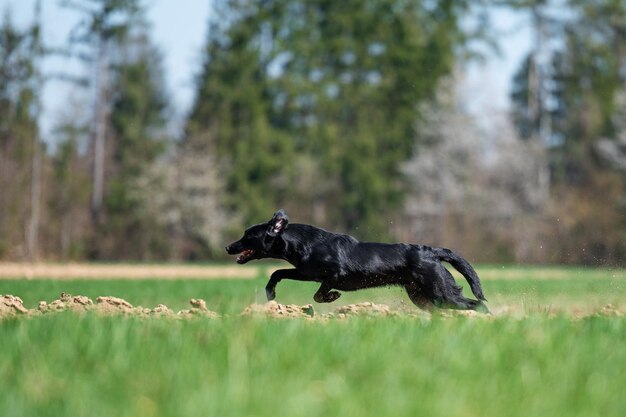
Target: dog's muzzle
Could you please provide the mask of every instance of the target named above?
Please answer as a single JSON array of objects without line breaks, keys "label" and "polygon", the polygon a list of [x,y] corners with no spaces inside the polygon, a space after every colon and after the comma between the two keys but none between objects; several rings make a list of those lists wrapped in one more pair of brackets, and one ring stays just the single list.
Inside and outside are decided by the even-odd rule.
[{"label": "dog's muzzle", "polygon": [[225,247],[226,252],[231,255],[239,254],[236,261],[241,264],[245,263],[255,254],[255,250],[251,249],[246,249],[238,242],[237,242]]},{"label": "dog's muzzle", "polygon": [[243,246],[237,242],[234,243],[225,247],[226,252],[231,255],[234,255],[240,253],[244,250]]}]

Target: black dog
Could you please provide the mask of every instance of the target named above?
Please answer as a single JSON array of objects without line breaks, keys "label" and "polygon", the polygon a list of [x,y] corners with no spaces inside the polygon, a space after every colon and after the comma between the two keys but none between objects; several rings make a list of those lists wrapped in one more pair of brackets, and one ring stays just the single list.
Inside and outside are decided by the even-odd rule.
[{"label": "black dog", "polygon": [[[481,301],[485,301],[478,275],[468,262],[448,249],[409,244],[391,244],[360,242],[351,236],[329,232],[311,225],[299,224],[288,225],[288,218],[284,210],[279,210],[268,223],[255,225],[247,229],[241,239],[226,247],[227,254],[240,254],[236,261],[242,265],[253,259],[271,258],[284,259],[296,268],[278,270],[273,273],[266,287],[267,299],[272,300],[276,297],[275,286],[283,279],[320,282],[321,286],[313,297],[316,302],[332,302],[342,295],[334,290],[351,291],[366,288],[395,285],[403,286],[412,302],[420,308],[429,309],[435,307],[488,311]],[[447,261],[466,278],[477,300],[465,298],[450,272],[441,264]]]}]

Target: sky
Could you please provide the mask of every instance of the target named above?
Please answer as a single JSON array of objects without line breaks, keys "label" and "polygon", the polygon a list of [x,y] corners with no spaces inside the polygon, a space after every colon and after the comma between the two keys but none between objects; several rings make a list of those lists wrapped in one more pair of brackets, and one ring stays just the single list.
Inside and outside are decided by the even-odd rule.
[{"label": "sky", "polygon": [[[165,78],[172,99],[175,118],[181,119],[189,108],[193,99],[193,78],[200,68],[202,47],[206,37],[207,22],[210,16],[212,0],[150,0],[144,2],[148,7],[147,17],[152,26],[152,39],[163,54]],[[480,118],[486,118],[495,111],[506,110],[509,105],[508,91],[511,77],[530,47],[530,35],[522,19],[510,12],[499,10],[492,15],[493,24],[503,36],[499,36],[501,51],[499,55],[489,54],[484,64],[474,63],[463,70],[463,95],[468,101],[468,109]],[[60,7],[60,0],[42,0],[43,40],[50,46],[66,46],[68,34],[78,21],[79,17],[76,11]],[[41,125],[45,139],[49,137],[59,113],[64,110],[72,85],[59,81],[51,81],[45,86]],[[0,14],[8,9],[17,25],[23,27],[31,23],[36,0],[0,0]],[[84,70],[79,63],[59,58],[49,58],[44,64],[44,71],[56,72],[67,71],[78,73]]]}]

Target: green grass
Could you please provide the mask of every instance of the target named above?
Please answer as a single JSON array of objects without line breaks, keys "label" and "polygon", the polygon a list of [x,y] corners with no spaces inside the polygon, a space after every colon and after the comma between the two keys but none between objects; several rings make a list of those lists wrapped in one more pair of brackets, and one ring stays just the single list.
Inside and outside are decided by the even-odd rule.
[{"label": "green grass", "polygon": [[[40,300],[53,300],[63,291],[75,294],[121,296],[136,305],[152,306],[162,302],[176,309],[185,307],[189,298],[206,298],[210,309],[231,315],[219,320],[110,317],[65,313],[41,317],[0,320],[0,416],[325,416],[599,416],[626,416],[626,317],[588,317],[577,321],[571,314],[578,309],[594,310],[610,302],[624,309],[625,279],[591,273],[553,280],[507,278],[483,282],[492,309],[514,307],[519,314],[484,319],[463,317],[422,319],[403,317],[354,318],[341,321],[271,320],[240,317],[235,314],[252,302],[263,302],[265,280],[93,281],[0,280],[0,294],[18,294],[30,308]],[[278,288],[278,302],[301,304],[310,303],[315,284],[284,281]],[[407,297],[398,289],[381,289],[345,294],[338,302],[376,301],[398,304]],[[313,304],[317,311],[329,311],[333,306]]]},{"label": "green grass", "polygon": [[[196,279],[170,280],[93,280],[89,279],[75,280],[0,280],[0,294],[11,294],[20,296],[27,307],[34,308],[40,300],[53,301],[62,292],[78,295],[86,295],[94,299],[101,295],[110,295],[124,298],[134,305],[153,307],[160,302],[176,310],[187,308],[190,298],[202,298],[206,300],[209,308],[220,313],[235,314],[251,303],[262,303],[266,302],[264,289],[268,275],[263,270],[260,277],[252,280],[200,280]],[[491,309],[512,308],[519,312],[579,310],[587,311],[599,308],[609,303],[626,307],[626,279],[622,273],[614,277],[610,271],[566,268],[559,270],[565,277],[557,279],[547,279],[556,268],[508,268],[502,274],[502,279],[489,279],[482,282]],[[320,284],[285,280],[277,288],[277,301],[283,303],[303,304],[312,303],[318,311],[325,312],[331,311],[338,305],[364,301],[386,303],[394,307],[411,305],[405,293],[401,288],[382,288],[343,294],[337,302],[330,304],[315,304],[311,298]],[[470,291],[464,281],[457,281],[465,287],[465,292]],[[487,267],[478,273],[493,273]]]},{"label": "green grass", "polygon": [[0,412],[7,416],[273,416],[404,416],[620,416],[626,409],[626,398],[623,394],[626,372],[625,319],[591,318],[575,322],[567,318],[548,319],[539,315],[525,319],[468,320],[464,319],[424,321],[394,318],[363,319],[325,323],[296,320],[280,321],[241,319],[176,321],[159,319],[146,320],[62,314],[54,317],[8,320],[1,325],[3,348],[0,363],[0,380],[5,382],[0,393]]}]

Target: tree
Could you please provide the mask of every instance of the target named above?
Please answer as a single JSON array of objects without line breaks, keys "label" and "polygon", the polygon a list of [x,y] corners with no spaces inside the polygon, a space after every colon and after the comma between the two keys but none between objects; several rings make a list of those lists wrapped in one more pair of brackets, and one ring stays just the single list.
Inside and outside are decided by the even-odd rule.
[{"label": "tree", "polygon": [[[37,120],[40,110],[38,95],[42,85],[42,79],[39,66],[43,51],[40,40],[40,27],[38,16],[29,29],[21,30],[14,27],[7,12],[0,28],[0,190],[0,256],[13,249],[9,256],[34,260],[37,256],[39,221],[40,175],[42,163],[42,144],[39,137]],[[31,190],[27,194],[22,190]]]},{"label": "tree", "polygon": [[[187,132],[184,147],[215,150],[222,166],[228,170],[224,174],[226,190],[224,205],[237,218],[246,223],[256,221],[274,208],[278,203],[277,196],[286,193],[286,177],[290,168],[290,159],[293,145],[284,133],[273,127],[268,117],[270,105],[266,63],[261,60],[259,40],[263,19],[252,2],[230,1],[215,9],[215,18],[210,27],[202,71],[197,80],[196,98],[187,123]],[[227,21],[233,21],[228,27],[223,24]]]},{"label": "tree", "polygon": [[404,241],[418,241],[431,245],[462,248],[465,257],[481,261],[521,261],[542,260],[536,252],[533,243],[538,235],[540,221],[536,221],[545,203],[545,198],[538,190],[538,166],[542,147],[533,141],[520,141],[506,114],[490,114],[492,129],[480,128],[475,118],[462,109],[462,100],[455,92],[456,80],[441,85],[437,100],[423,106],[421,128],[416,134],[416,142],[420,144],[420,151],[402,166],[409,187],[405,205],[405,217],[397,224],[395,233]]},{"label": "tree", "polygon": [[115,44],[123,41],[140,9],[139,0],[92,0],[80,3],[65,0],[61,3],[66,7],[76,10],[83,14],[83,18],[72,31],[70,37],[70,44],[72,48],[78,48],[75,54],[93,68],[96,75],[93,81],[95,94],[94,100],[95,104],[93,139],[92,147],[93,157],[93,180],[91,206],[93,222],[97,225],[100,220],[105,184],[105,174],[106,142],[110,101],[110,78],[111,54]]},{"label": "tree", "polygon": [[56,148],[51,157],[52,166],[49,187],[50,191],[47,208],[51,220],[48,225],[49,242],[48,257],[56,257],[62,260],[82,260],[87,254],[88,233],[90,220],[89,200],[91,189],[89,159],[85,151],[89,140],[89,116],[84,111],[85,105],[75,98],[70,98],[66,112],[62,113],[55,131]]},{"label": "tree", "polygon": [[92,231],[89,256],[96,258],[117,259],[145,259],[167,256],[169,249],[167,234],[157,223],[154,214],[146,205],[145,192],[139,189],[151,167],[164,152],[167,144],[167,95],[163,89],[161,58],[148,36],[149,27],[143,15],[144,9],[139,0],[94,0],[87,2],[63,2],[66,6],[79,11],[84,17],[71,33],[70,42],[77,56],[84,60],[95,76],[87,79],[94,92],[93,138],[90,145],[92,160],[91,213]]},{"label": "tree", "polygon": [[148,39],[146,26],[137,25],[127,35],[125,42],[116,47],[112,72],[109,142],[107,149],[110,154],[107,183],[105,188],[103,219],[107,221],[97,228],[101,256],[108,258],[148,259],[167,256],[169,249],[166,231],[158,226],[154,213],[146,205],[141,188],[145,186],[150,190],[159,189],[159,184],[143,184],[142,180],[151,167],[164,152],[168,143],[167,126],[168,105],[162,77],[161,58]]},{"label": "tree", "polygon": [[223,168],[217,162],[213,151],[206,148],[206,141],[186,141],[183,145],[172,147],[165,158],[157,160],[145,174],[137,191],[150,212],[150,216],[155,219],[162,230],[166,230],[172,249],[172,258],[177,259],[203,259],[223,255],[224,235],[229,219],[224,211],[222,198],[224,189]]},{"label": "tree", "polygon": [[[197,80],[197,96],[187,124],[189,135],[209,130],[219,159],[230,168],[226,173],[227,208],[245,223],[257,221],[279,206],[314,215],[325,225],[346,230],[366,225],[359,233],[363,238],[388,234],[388,221],[399,210],[403,194],[399,164],[412,155],[418,103],[433,97],[439,79],[451,71],[457,49],[465,40],[458,20],[468,6],[466,2],[438,1],[429,3],[384,1],[236,1],[224,2],[210,28],[202,71]],[[315,177],[312,181],[302,177],[298,167],[306,167]],[[298,188],[303,184],[311,184],[306,189]]]},{"label": "tree", "polygon": [[[552,231],[553,250],[559,253],[558,261],[582,263],[610,263],[624,256],[623,237],[626,226],[623,217],[623,208],[620,202],[626,190],[626,183],[623,178],[607,169],[607,165],[598,159],[598,150],[606,150],[606,140],[618,141],[618,129],[616,124],[617,98],[626,81],[626,3],[619,0],[596,0],[592,1],[570,0],[560,6],[569,8],[557,30],[551,33],[555,47],[551,52],[549,76],[546,83],[550,87],[542,103],[551,103],[548,109],[551,128],[549,141],[552,199],[549,215],[559,221],[548,229]],[[524,114],[523,98],[531,95],[531,86],[517,82],[517,89],[516,114]]]},{"label": "tree", "polygon": [[[40,140],[38,127],[37,125],[32,138],[32,147],[31,194],[30,215],[26,237],[26,247],[29,260],[34,261],[38,259],[39,243],[39,232],[41,212],[41,177],[43,152],[42,149],[43,145]],[[30,30],[30,42],[29,49],[31,54],[32,64],[30,68],[31,76],[30,88],[32,92],[32,116],[36,124],[41,113],[41,106],[39,92],[43,90],[43,75],[40,68],[41,64],[40,62],[45,52],[41,39],[41,27],[40,16],[41,6],[38,1],[35,7],[35,15],[34,22]]]}]

